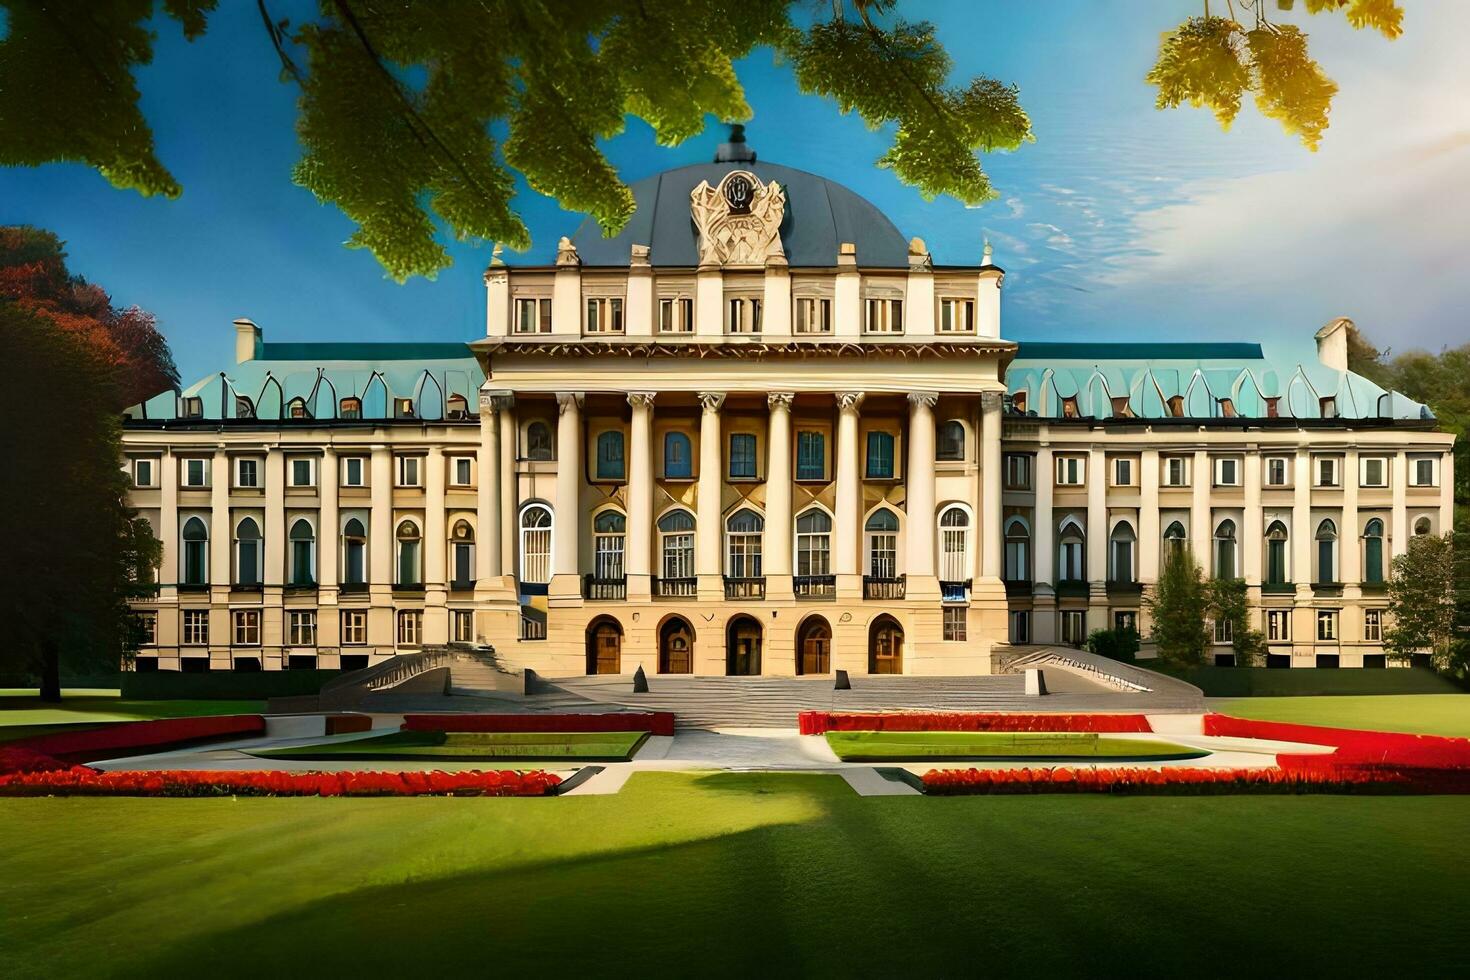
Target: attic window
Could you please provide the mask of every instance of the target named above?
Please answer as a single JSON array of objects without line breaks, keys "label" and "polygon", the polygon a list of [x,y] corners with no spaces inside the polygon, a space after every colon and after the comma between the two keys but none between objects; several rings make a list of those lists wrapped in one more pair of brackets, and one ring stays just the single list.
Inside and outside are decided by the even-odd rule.
[{"label": "attic window", "polygon": [[298,397],[291,400],[288,404],[288,414],[291,419],[306,419],[311,417],[306,407],[304,400]]},{"label": "attic window", "polygon": [[1221,416],[1227,418],[1235,418],[1238,414],[1233,402],[1232,398],[1221,398],[1217,400]]},{"label": "attic window", "polygon": [[1080,418],[1080,413],[1077,396],[1065,396],[1062,400],[1062,418]]},{"label": "attic window", "polygon": [[1320,414],[1323,419],[1338,418],[1338,413],[1336,399],[1333,395],[1319,398]]},{"label": "attic window", "polygon": [[393,400],[394,408],[394,417],[401,419],[411,419],[415,417],[413,402],[411,398],[396,398]]},{"label": "attic window", "polygon": [[1181,418],[1185,416],[1184,403],[1184,397],[1181,395],[1172,395],[1167,400],[1167,404],[1168,412],[1170,417]]},{"label": "attic window", "polygon": [[203,414],[202,398],[197,396],[191,396],[182,398],[181,414],[184,419],[197,419],[202,418]]},{"label": "attic window", "polygon": [[447,414],[450,419],[465,419],[468,415],[468,406],[467,399],[462,395],[456,394],[449,397],[447,403]]},{"label": "attic window", "polygon": [[253,404],[249,398],[244,396],[236,396],[235,401],[235,417],[244,419],[253,418],[255,414]]},{"label": "attic window", "polygon": [[1128,396],[1111,396],[1110,400],[1112,413],[1113,417],[1128,418],[1136,417],[1132,409]]},{"label": "attic window", "polygon": [[1280,417],[1279,404],[1280,396],[1268,396],[1264,398],[1266,409],[1266,417],[1271,418],[1276,418]]},{"label": "attic window", "polygon": [[339,414],[342,419],[360,419],[362,416],[362,404],[360,399],[356,397],[341,398],[339,404]]}]

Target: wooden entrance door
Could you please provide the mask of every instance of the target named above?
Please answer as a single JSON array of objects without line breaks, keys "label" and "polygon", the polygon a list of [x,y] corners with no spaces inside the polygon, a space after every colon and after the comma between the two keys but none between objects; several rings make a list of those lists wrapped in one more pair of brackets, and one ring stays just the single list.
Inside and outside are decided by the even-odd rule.
[{"label": "wooden entrance door", "polygon": [[602,622],[594,628],[588,640],[588,674],[619,674],[621,670],[621,648],[622,634],[617,625],[609,622]]},{"label": "wooden entrance door", "polygon": [[687,623],[680,619],[673,619],[664,624],[660,632],[660,656],[659,673],[684,674],[692,673],[692,652],[693,634]]},{"label": "wooden entrance door", "polygon": [[803,628],[798,651],[797,672],[802,675],[813,674],[827,674],[830,670],[831,630],[825,622],[819,621],[806,624]]},{"label": "wooden entrance door", "polygon": [[870,638],[870,674],[901,674],[903,670],[903,632],[898,623],[889,618],[880,621],[873,627]]},{"label": "wooden entrance door", "polygon": [[752,676],[761,674],[761,653],[762,639],[761,628],[754,620],[747,617],[741,617],[732,623],[727,632],[727,674],[734,676]]}]

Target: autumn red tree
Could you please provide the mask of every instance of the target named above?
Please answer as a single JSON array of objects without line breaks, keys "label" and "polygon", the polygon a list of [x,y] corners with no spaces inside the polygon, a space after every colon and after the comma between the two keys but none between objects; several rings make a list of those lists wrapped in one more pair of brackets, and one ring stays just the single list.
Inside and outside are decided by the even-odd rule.
[{"label": "autumn red tree", "polygon": [[118,411],[178,385],[178,373],[166,341],[158,329],[154,315],[138,307],[117,308],[105,289],[69,272],[63,243],[51,232],[28,226],[0,226],[0,301],[13,302],[21,310],[74,335],[113,371]]}]

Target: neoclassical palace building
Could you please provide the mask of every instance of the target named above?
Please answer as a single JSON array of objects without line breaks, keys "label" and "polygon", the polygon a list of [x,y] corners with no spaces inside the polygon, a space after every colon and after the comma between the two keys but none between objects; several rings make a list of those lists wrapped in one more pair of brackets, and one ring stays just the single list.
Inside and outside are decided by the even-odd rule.
[{"label": "neoclassical palace building", "polygon": [[490,644],[503,661],[555,676],[588,672],[728,674],[985,674],[1008,643],[1080,644],[1092,629],[1147,625],[1142,600],[1170,549],[1190,546],[1210,575],[1244,579],[1274,666],[1381,666],[1388,565],[1412,537],[1451,526],[1451,441],[1424,407],[1348,371],[1346,320],[1318,330],[1314,357],[1278,357],[1257,343],[1022,343],[1001,337],[1002,272],[986,249],[977,265],[937,265],[920,238],[907,239],[872,205],[832,180],[763,162],[737,141],[710,163],[670,170],[633,185],[638,210],[621,235],[604,239],[591,221],[560,243],[552,266],[510,266],[496,257],[486,273],[486,335],[467,344],[272,343],[250,320],[235,321],[237,364],[130,410],[123,435],[134,503],[164,543],[156,596],[136,606],[146,628],[138,669],[207,670],[362,667],[402,651],[459,641]]}]

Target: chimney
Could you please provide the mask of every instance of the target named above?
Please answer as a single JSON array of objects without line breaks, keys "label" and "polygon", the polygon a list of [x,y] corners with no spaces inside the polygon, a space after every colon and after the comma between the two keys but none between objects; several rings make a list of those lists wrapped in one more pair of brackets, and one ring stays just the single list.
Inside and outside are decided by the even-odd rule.
[{"label": "chimney", "polygon": [[1000,339],[1001,301],[1001,288],[1005,272],[993,260],[993,250],[987,239],[984,245],[981,264],[977,278],[977,301],[974,326],[976,336],[991,339]]},{"label": "chimney", "polygon": [[262,335],[261,330],[254,322],[247,318],[239,318],[234,321],[236,335],[235,344],[236,360],[238,364],[253,360],[260,356],[262,341]]},{"label": "chimney", "polygon": [[1350,318],[1340,317],[1331,321],[1316,332],[1315,337],[1319,361],[1326,367],[1335,371],[1344,372],[1348,370],[1348,344],[1350,332],[1357,328]]},{"label": "chimney", "polygon": [[714,159],[714,163],[748,163],[752,164],[756,162],[756,152],[746,144],[743,124],[731,124],[728,141],[720,144],[717,149]]}]

